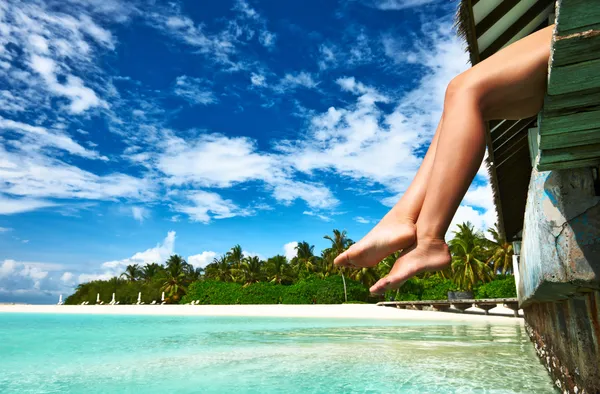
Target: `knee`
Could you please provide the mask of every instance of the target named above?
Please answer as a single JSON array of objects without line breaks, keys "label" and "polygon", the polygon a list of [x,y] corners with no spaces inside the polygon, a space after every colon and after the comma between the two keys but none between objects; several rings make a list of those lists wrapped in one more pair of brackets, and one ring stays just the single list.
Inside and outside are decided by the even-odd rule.
[{"label": "knee", "polygon": [[467,105],[469,106],[474,105],[480,107],[483,95],[480,86],[476,77],[469,70],[452,79],[448,85],[445,93],[444,106],[444,110],[459,106],[463,107]]}]

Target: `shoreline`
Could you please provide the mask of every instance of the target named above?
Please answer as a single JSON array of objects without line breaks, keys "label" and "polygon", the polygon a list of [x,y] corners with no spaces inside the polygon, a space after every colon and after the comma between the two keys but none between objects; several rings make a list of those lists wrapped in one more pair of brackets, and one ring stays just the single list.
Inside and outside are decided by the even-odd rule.
[{"label": "shoreline", "polygon": [[113,315],[144,315],[169,316],[262,317],[313,318],[327,318],[419,321],[439,321],[465,323],[523,324],[523,317],[516,318],[512,316],[512,311],[500,306],[491,311],[492,315],[487,315],[475,313],[464,313],[431,311],[400,309],[369,304],[311,305],[200,305],[52,305],[25,305],[21,304],[9,305],[0,305],[0,313],[76,314]]}]

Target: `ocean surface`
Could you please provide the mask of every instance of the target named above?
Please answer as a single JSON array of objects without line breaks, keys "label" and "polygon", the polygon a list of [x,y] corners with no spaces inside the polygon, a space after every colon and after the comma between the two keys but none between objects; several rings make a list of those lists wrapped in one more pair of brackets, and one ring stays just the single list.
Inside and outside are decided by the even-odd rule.
[{"label": "ocean surface", "polygon": [[446,322],[416,322],[293,318],[202,317],[184,316],[54,315],[0,313],[0,393],[397,393],[554,393],[552,382],[537,358],[523,328],[518,325],[461,324]]}]

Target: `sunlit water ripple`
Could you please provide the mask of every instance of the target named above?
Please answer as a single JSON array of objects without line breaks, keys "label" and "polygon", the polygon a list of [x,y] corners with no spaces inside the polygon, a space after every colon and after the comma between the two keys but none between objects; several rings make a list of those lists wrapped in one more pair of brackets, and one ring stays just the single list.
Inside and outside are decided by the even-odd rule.
[{"label": "sunlit water ripple", "polygon": [[266,393],[393,393],[553,393],[552,382],[537,358],[523,328],[517,324],[497,326],[479,324],[322,319],[87,315],[48,315],[0,313],[0,393],[166,393],[221,393],[225,392]]}]

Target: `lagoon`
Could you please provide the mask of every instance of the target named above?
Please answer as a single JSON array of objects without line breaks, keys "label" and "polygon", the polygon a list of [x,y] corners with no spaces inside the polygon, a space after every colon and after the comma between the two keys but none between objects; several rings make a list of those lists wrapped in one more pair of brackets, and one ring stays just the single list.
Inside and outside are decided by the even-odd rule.
[{"label": "lagoon", "polygon": [[554,393],[552,382],[538,359],[522,325],[518,323],[497,325],[465,322],[252,317],[91,315],[65,314],[0,313],[1,393],[195,393],[221,393],[230,392],[253,393],[391,393],[467,393],[471,392],[518,393]]}]

